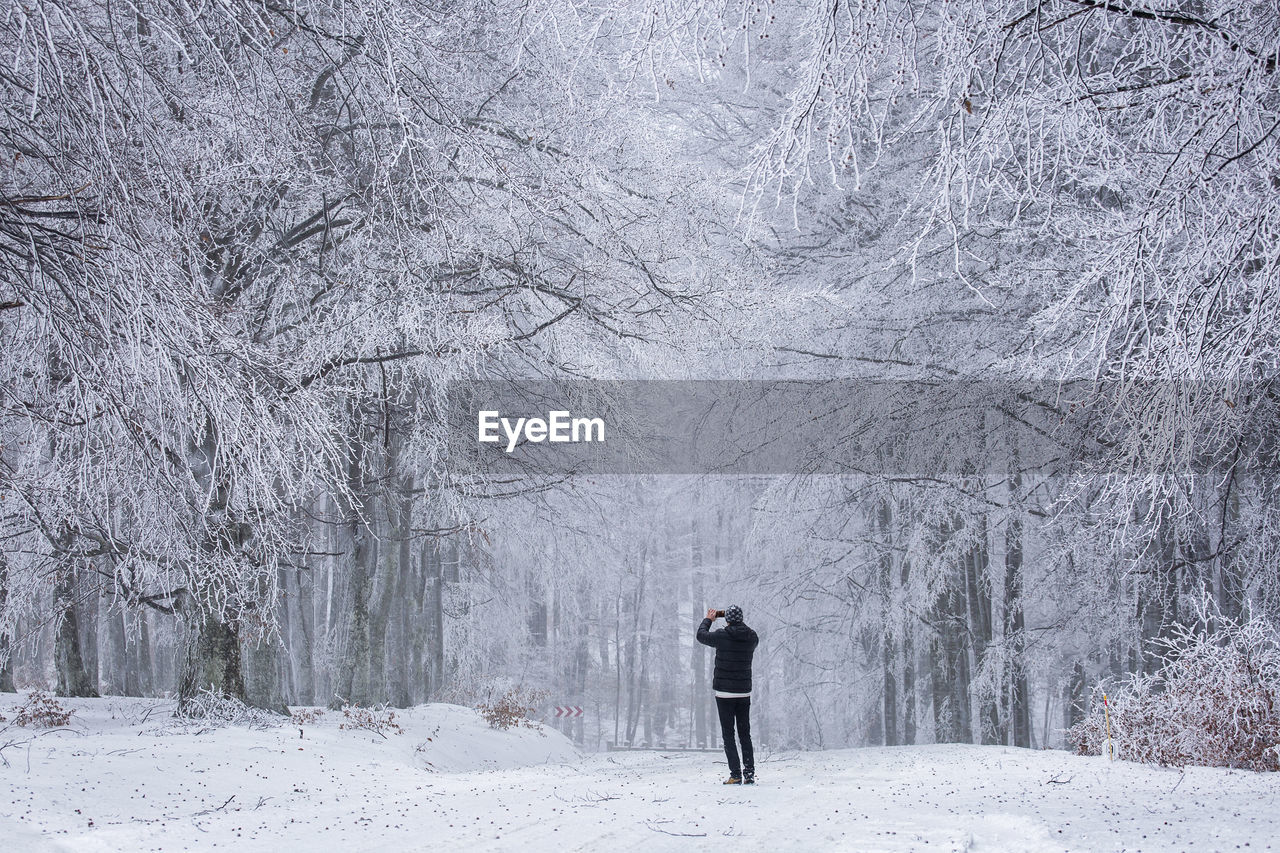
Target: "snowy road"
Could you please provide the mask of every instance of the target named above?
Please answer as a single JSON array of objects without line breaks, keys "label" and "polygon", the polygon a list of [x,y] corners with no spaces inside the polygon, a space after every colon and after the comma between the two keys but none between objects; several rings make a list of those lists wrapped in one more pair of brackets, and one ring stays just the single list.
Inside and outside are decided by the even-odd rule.
[{"label": "snowy road", "polygon": [[[450,849],[487,850],[724,850],[731,839],[735,850],[855,851],[1268,850],[1279,835],[1275,781],[1243,773],[1190,770],[1180,783],[1178,774],[1047,753],[985,747],[949,746],[811,753],[761,763],[761,783],[752,789],[720,786],[721,770],[705,757],[635,754],[591,757],[578,766],[530,768],[436,781],[418,793],[397,793],[360,812],[370,829],[382,828],[385,849],[413,849],[423,828]],[[352,814],[338,820],[349,826]]]},{"label": "snowy road", "polygon": [[1280,778],[1246,772],[1192,768],[1184,773],[1042,751],[955,745],[770,755],[758,766],[759,786],[722,787],[723,760],[708,754],[623,753],[590,755],[561,763],[464,772],[426,769],[414,748],[425,730],[461,746],[452,752],[442,743],[436,756],[440,766],[460,765],[466,754],[481,765],[495,749],[522,760],[564,760],[566,745],[556,733],[466,731],[416,708],[406,722],[406,733],[387,738],[317,727],[301,738],[296,728],[156,736],[126,724],[41,737],[29,749],[6,751],[9,767],[0,767],[0,850],[104,850],[369,851],[456,850],[723,850],[798,851],[1188,851],[1280,849]]}]

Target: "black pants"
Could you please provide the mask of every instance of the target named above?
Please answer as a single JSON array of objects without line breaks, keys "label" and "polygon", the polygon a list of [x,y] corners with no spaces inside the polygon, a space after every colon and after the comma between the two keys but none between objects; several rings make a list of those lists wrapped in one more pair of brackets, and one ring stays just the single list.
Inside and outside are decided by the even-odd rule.
[{"label": "black pants", "polygon": [[[750,697],[732,698],[715,697],[720,721],[724,747],[731,775],[735,777],[741,777],[744,767],[747,774],[754,775],[754,765],[753,750],[750,733]],[[738,737],[742,746],[742,764],[740,764],[738,751],[735,742],[735,721]]]}]

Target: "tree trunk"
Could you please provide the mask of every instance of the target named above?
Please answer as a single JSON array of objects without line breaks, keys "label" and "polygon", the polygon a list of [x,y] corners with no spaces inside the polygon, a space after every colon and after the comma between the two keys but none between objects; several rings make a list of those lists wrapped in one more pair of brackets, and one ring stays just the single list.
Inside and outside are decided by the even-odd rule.
[{"label": "tree trunk", "polygon": [[[276,642],[277,637],[287,638],[287,618],[282,625],[277,623],[283,633],[278,635],[269,631],[270,623],[254,623],[247,628],[243,624],[238,632],[241,643],[240,651],[243,677],[248,704],[285,715],[289,713],[285,700],[285,689],[284,685],[286,648]],[[277,588],[284,588],[288,582],[283,568],[277,571]],[[284,610],[282,601],[278,606]]]},{"label": "tree trunk", "polygon": [[334,681],[334,694],[329,703],[331,708],[340,708],[344,703],[359,704],[364,700],[364,688],[368,681],[369,650],[368,645],[368,564],[371,552],[376,552],[375,544],[359,522],[354,522],[350,526],[353,537],[347,590],[342,606],[345,611],[345,642],[337,663]]},{"label": "tree trunk", "polygon": [[[693,692],[691,709],[694,727],[694,742],[698,748],[707,748],[707,709],[709,689],[706,680],[706,646],[695,640],[692,645],[691,664],[693,679]],[[691,520],[691,547],[692,581],[691,595],[694,603],[695,615],[701,619],[707,606],[705,594],[702,561],[702,544],[699,539],[699,528],[696,516]]]},{"label": "tree trunk", "polygon": [[412,557],[406,571],[404,608],[402,612],[402,637],[406,657],[405,661],[406,681],[411,705],[426,701],[429,677],[425,645],[428,627],[427,581],[421,554],[426,547],[425,543],[419,547],[417,558]]},{"label": "tree trunk", "polygon": [[903,682],[902,686],[903,702],[903,731],[902,744],[913,746],[916,742],[916,700],[914,634],[913,628],[909,623],[903,631]]},{"label": "tree trunk", "polygon": [[649,556],[647,547],[643,547],[639,553],[640,571],[637,587],[631,605],[633,616],[631,637],[627,644],[628,686],[628,707],[626,723],[626,742],[634,745],[642,710],[646,675],[644,668],[645,663],[643,651],[647,644],[642,642],[640,619],[645,598],[646,580]]},{"label": "tree trunk", "polygon": [[1227,539],[1239,525],[1240,511],[1239,489],[1235,487],[1236,474],[1227,479],[1227,493],[1222,497],[1221,532],[1216,548],[1219,555],[1216,561],[1215,590],[1218,607],[1221,613],[1228,618],[1237,619],[1242,615],[1246,596],[1245,583],[1236,548],[1224,554]]},{"label": "tree trunk", "polygon": [[[716,524],[712,550],[712,584],[717,587],[720,580],[720,568],[725,557],[723,545],[726,536],[725,529],[725,507],[721,504],[716,507]],[[718,712],[714,697],[710,695],[705,702],[705,728],[707,732],[708,748],[714,748],[720,745]],[[713,656],[708,652],[705,656],[704,672],[711,669],[713,665]]]},{"label": "tree trunk", "polygon": [[614,743],[621,745],[621,716],[622,674],[623,666],[622,662],[621,619],[621,605],[622,591],[618,589],[614,600],[615,609],[612,622],[614,630],[614,674],[615,678],[614,717]]},{"label": "tree trunk", "polygon": [[1065,729],[1069,729],[1084,719],[1088,709],[1088,698],[1087,691],[1088,681],[1085,669],[1082,663],[1078,660],[1073,664],[1072,674],[1064,688],[1063,703],[1063,724]]},{"label": "tree trunk", "polygon": [[[184,593],[177,602],[187,619],[185,644],[179,676],[178,702],[180,711],[190,711],[192,702],[204,691],[211,691],[251,704],[245,685],[237,622],[239,604],[229,603],[216,610],[201,608],[191,593]],[[231,486],[211,464],[217,457],[217,431],[207,418],[201,443],[188,449],[195,479],[211,496],[204,515],[207,523],[221,515],[224,519],[210,528],[202,547],[211,557],[220,558],[243,549],[251,537],[252,531],[249,523],[229,521],[226,516],[231,494]]]},{"label": "tree trunk", "polygon": [[[339,641],[332,697],[328,703],[335,710],[345,704],[359,705],[368,703],[369,667],[369,600],[371,581],[370,565],[376,565],[378,550],[376,537],[370,528],[374,521],[370,504],[367,500],[363,506],[353,503],[343,508],[343,527],[347,541],[347,582],[340,606],[339,627],[335,628]],[[364,449],[357,439],[352,439],[348,469],[348,483],[358,502],[366,493],[363,461]]]},{"label": "tree trunk", "polygon": [[[968,552],[963,561],[963,567],[968,607],[968,624],[973,648],[974,666],[980,670],[986,662],[987,650],[995,637],[992,614],[992,601],[987,542],[987,525],[984,517],[981,522],[981,541]],[[981,698],[979,717],[980,742],[984,744],[994,744],[1002,742],[998,705],[999,693],[997,689],[985,690]]]},{"label": "tree trunk", "polygon": [[407,707],[412,704],[411,683],[415,670],[411,664],[409,613],[410,609],[409,592],[415,573],[411,550],[411,496],[406,492],[401,509],[400,538],[397,549],[398,568],[395,579],[394,603],[389,640],[391,668],[389,682],[390,703],[396,707]]},{"label": "tree trunk", "polygon": [[280,678],[280,648],[272,642],[269,636],[245,638],[240,652],[243,670],[243,677],[247,704],[286,715],[290,713],[284,701]]},{"label": "tree trunk", "polygon": [[624,742],[629,745],[634,745],[640,710],[636,701],[638,690],[638,683],[637,662],[639,657],[638,652],[638,637],[633,633],[626,643],[627,677],[626,681],[627,693],[627,703],[624,733]]},{"label": "tree trunk", "polygon": [[938,625],[930,636],[928,659],[930,663],[930,678],[931,706],[934,728],[934,739],[935,743],[953,742],[955,738],[951,714],[948,704],[948,672],[944,626]]},{"label": "tree trunk", "polygon": [[12,648],[7,634],[0,633],[0,692],[16,692],[16,688],[13,675]]},{"label": "tree trunk", "polygon": [[899,746],[897,722],[897,691],[896,668],[897,664],[894,639],[891,633],[886,632],[882,637],[882,654],[883,704],[882,708],[883,726],[883,745],[888,746]]},{"label": "tree trunk", "polygon": [[[1006,619],[1005,634],[1012,646],[1012,658],[1010,672],[1010,713],[1012,745],[1027,748],[1031,746],[1030,696],[1025,665],[1025,633],[1023,605],[1022,563],[1023,557],[1021,520],[1015,516],[1006,529],[1006,560],[1005,583]],[[1019,487],[1015,477],[1014,489]]]},{"label": "tree trunk", "polygon": [[[99,622],[106,636],[100,646],[107,651],[100,661],[99,678],[103,693],[109,695],[136,695],[136,685],[131,684],[131,669],[126,638],[126,609],[121,601],[105,596],[100,596],[97,603],[100,611]],[[135,687],[135,692],[130,693],[130,686]]]},{"label": "tree trunk", "polygon": [[444,588],[445,582],[444,563],[440,543],[434,540],[424,543],[422,557],[426,575],[429,603],[429,631],[426,638],[428,646],[427,651],[430,664],[428,670],[427,693],[429,699],[438,695],[445,687],[445,662]]},{"label": "tree trunk", "polygon": [[76,590],[74,598],[80,603],[76,605],[77,611],[77,626],[79,633],[81,655],[85,672],[87,673],[96,695],[101,691],[100,676],[100,661],[98,637],[98,600],[101,594],[99,579],[95,573],[80,573],[74,582]]},{"label": "tree trunk", "polygon": [[312,643],[313,634],[310,624],[313,608],[312,598],[314,585],[312,572],[297,568],[290,578],[291,594],[287,596],[284,606],[290,611],[288,636],[290,640],[290,663],[293,669],[293,700],[295,704],[310,705],[315,703],[315,676]]},{"label": "tree trunk", "polygon": [[4,552],[0,550],[0,692],[16,692],[13,675],[13,654],[15,650],[12,645],[10,631],[6,626],[8,586],[8,564]]},{"label": "tree trunk", "polygon": [[94,682],[90,677],[82,656],[80,633],[75,602],[75,575],[69,568],[63,566],[54,591],[55,611],[58,615],[55,637],[55,658],[57,674],[57,695],[68,697],[98,697]]},{"label": "tree trunk", "polygon": [[[137,625],[136,634],[130,642],[128,629],[125,638],[130,651],[129,683],[130,695],[145,696],[153,695],[155,678],[151,632],[148,612],[144,610],[135,610],[133,615]],[[126,609],[125,616],[130,613]]]},{"label": "tree trunk", "polygon": [[972,743],[969,652],[965,638],[963,619],[965,599],[961,574],[957,567],[935,600],[933,620],[934,628],[930,650],[935,742]]},{"label": "tree trunk", "polygon": [[[916,717],[916,679],[915,638],[916,624],[915,619],[905,621],[902,633],[903,681],[902,685],[903,703],[903,733],[902,744],[914,745],[916,741],[917,722]],[[900,584],[904,589],[909,585],[911,567],[909,558],[904,557],[901,562],[900,575]]]},{"label": "tree trunk", "polygon": [[[313,681],[312,704],[320,705],[328,703],[333,694],[333,677],[336,671],[331,658],[335,649],[332,644],[337,634],[332,616],[338,592],[335,588],[338,559],[334,554],[342,549],[342,528],[340,524],[325,523],[323,529],[326,555],[318,567],[320,574],[314,577],[312,585],[312,616],[310,621],[313,653],[312,658],[312,669]],[[338,513],[336,501],[329,495],[324,500],[324,517],[329,518]]]},{"label": "tree trunk", "polygon": [[393,502],[399,503],[393,496],[388,496],[385,503],[389,537],[379,542],[376,574],[370,590],[371,598],[368,615],[366,644],[368,660],[363,691],[356,691],[362,695],[361,705],[385,702],[388,697],[387,676],[387,634],[390,623],[390,614],[399,566],[399,549],[396,540],[401,534],[397,531],[395,522],[398,514]]},{"label": "tree trunk", "polygon": [[878,502],[875,521],[879,536],[879,583],[883,597],[882,623],[885,627],[881,637],[881,646],[883,745],[894,746],[899,745],[898,732],[897,649],[896,635],[898,631],[897,621],[889,611],[890,603],[894,598],[892,590],[894,580],[891,530],[892,520],[891,509],[888,501],[883,499]]},{"label": "tree trunk", "polygon": [[204,690],[235,698],[248,704],[249,700],[244,683],[239,639],[235,627],[217,613],[199,614],[188,600],[185,607],[194,617],[189,627],[179,688],[179,707],[184,710]]}]

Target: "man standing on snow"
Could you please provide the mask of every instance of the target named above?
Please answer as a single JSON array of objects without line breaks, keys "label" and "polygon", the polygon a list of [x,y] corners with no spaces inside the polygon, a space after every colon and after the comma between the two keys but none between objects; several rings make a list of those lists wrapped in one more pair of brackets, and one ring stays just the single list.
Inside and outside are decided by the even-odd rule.
[{"label": "man standing on snow", "polygon": [[[709,609],[697,632],[698,642],[716,649],[713,683],[723,740],[731,776],[723,784],[754,784],[754,763],[749,721],[752,657],[759,640],[756,632],[744,624],[742,609],[735,605],[720,611]],[[724,629],[710,630],[715,619],[722,615],[727,623]],[[742,749],[742,765],[735,742],[735,722]]]}]

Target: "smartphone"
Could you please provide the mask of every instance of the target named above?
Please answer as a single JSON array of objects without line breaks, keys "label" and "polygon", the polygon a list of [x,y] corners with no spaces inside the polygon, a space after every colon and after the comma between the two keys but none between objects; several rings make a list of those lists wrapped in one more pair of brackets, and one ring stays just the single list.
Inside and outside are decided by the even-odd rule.
[{"label": "smartphone", "polygon": [[723,610],[717,610],[715,611],[717,619],[718,618],[724,618],[725,616],[725,611]]}]

